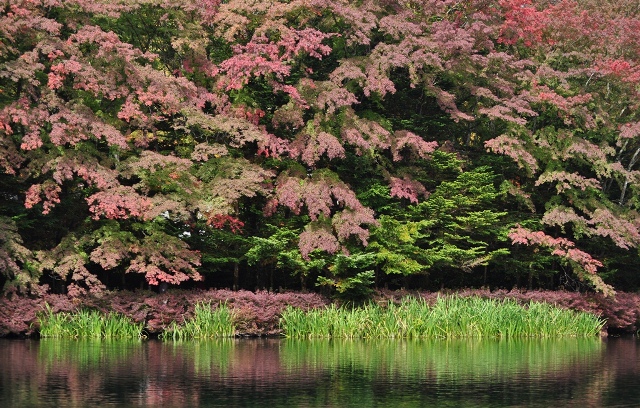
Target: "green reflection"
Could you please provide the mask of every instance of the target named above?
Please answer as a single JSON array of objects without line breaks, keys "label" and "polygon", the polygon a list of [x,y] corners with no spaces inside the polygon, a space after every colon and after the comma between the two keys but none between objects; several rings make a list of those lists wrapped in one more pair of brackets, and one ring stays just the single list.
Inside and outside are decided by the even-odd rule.
[{"label": "green reflection", "polygon": [[377,340],[373,341],[351,340],[311,340],[307,341],[285,340],[281,352],[281,357],[285,366],[292,369],[304,366],[316,369],[335,369],[341,367],[350,367],[374,375],[398,375],[423,377],[436,375],[463,380],[481,377],[488,380],[496,376],[504,377],[522,374],[535,375],[597,360],[604,346],[600,339],[584,338],[572,339],[453,339],[404,341],[394,340]]},{"label": "green reflection", "polygon": [[301,369],[332,370],[348,367],[372,375],[401,375],[410,377],[439,376],[458,379],[462,381],[479,377],[490,378],[494,376],[535,375],[586,364],[600,356],[604,346],[600,339],[582,338],[564,339],[451,339],[429,340],[331,340],[327,339],[307,340],[271,340],[267,342],[227,339],[146,344],[142,341],[74,340],[42,340],[38,347],[39,361],[44,367],[54,364],[68,364],[77,368],[105,367],[157,356],[166,361],[179,361],[191,367],[195,373],[206,374],[227,375],[231,369],[243,372],[262,362],[281,367],[290,373]]},{"label": "green reflection", "polygon": [[[547,407],[570,398],[594,407],[605,400],[616,382],[616,365],[607,364],[604,355],[611,352],[606,342],[589,338],[567,338],[563,339],[499,339],[399,340],[334,340],[228,339],[176,342],[148,341],[42,340],[38,342],[0,342],[0,402],[0,406],[42,407],[89,406],[123,406],[264,407],[318,407],[403,406],[510,407],[514,406]],[[638,349],[633,341],[622,349],[626,357]]]},{"label": "green reflection", "polygon": [[138,351],[143,341],[139,339],[122,339],[118,340],[102,339],[44,339],[39,342],[38,352],[39,361],[44,367],[48,367],[54,364],[68,364],[80,368],[104,367],[105,364],[118,364],[121,362],[127,361]]},{"label": "green reflection", "polygon": [[222,338],[218,339],[197,341],[193,340],[182,341],[178,340],[163,344],[163,346],[171,351],[174,357],[189,356],[193,361],[193,365],[195,373],[206,374],[216,373],[223,376],[227,374],[235,353],[237,340],[228,338]]},{"label": "green reflection", "polygon": [[[322,388],[318,387],[313,394],[303,395],[297,406],[326,406],[345,407],[368,406],[419,407],[509,407],[513,406],[548,407],[558,400],[561,391],[590,400],[599,400],[604,392],[598,385],[606,383],[602,378],[591,376],[601,370],[602,357],[605,346],[599,339],[452,339],[448,340],[384,341],[355,341],[343,340],[285,341],[280,352],[283,363],[291,373],[310,372],[324,372],[330,379]],[[548,382],[554,384],[553,388],[547,387]]]}]

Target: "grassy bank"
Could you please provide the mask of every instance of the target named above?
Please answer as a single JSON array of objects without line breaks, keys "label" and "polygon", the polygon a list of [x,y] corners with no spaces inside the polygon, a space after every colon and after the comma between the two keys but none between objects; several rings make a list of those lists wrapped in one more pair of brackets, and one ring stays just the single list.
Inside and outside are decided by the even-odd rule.
[{"label": "grassy bank", "polygon": [[[156,337],[164,333],[175,324],[181,326],[195,315],[195,306],[199,304],[224,304],[233,315],[235,335],[244,337],[261,336],[283,336],[282,316],[288,305],[301,311],[324,310],[332,304],[331,299],[312,293],[286,292],[282,293],[221,290],[181,290],[175,289],[165,293],[116,291],[99,297],[72,298],[66,295],[48,294],[38,298],[24,296],[0,297],[0,337],[29,337],[47,333],[47,324],[41,327],[43,312],[74,314],[80,309],[98,311],[102,316],[111,315],[124,316],[137,325],[135,332],[137,336],[141,329],[150,337]],[[451,296],[465,297],[477,297],[497,302],[514,302],[525,307],[532,303],[542,303],[563,309],[590,313],[606,321],[606,330],[613,334],[635,334],[640,327],[640,294],[618,292],[614,298],[608,298],[600,294],[559,291],[518,291],[466,289],[454,293],[439,292],[377,291],[372,300],[381,305],[392,303],[399,305],[407,298],[414,298],[433,306],[439,298]]]},{"label": "grassy bank", "polygon": [[[95,310],[80,310],[73,312],[61,312],[55,313],[47,306],[44,312],[39,314],[40,336],[44,338],[68,338],[112,339],[141,338],[144,327],[144,323],[135,323],[125,316],[115,313],[106,314]],[[234,316],[225,303],[215,308],[209,303],[200,302],[195,305],[193,317],[184,320],[180,325],[174,320],[161,335],[162,339],[175,341],[197,339],[206,339],[222,337],[233,337],[235,333]]]},{"label": "grassy bank", "polygon": [[217,307],[212,307],[211,303],[200,302],[195,305],[194,313],[192,317],[184,320],[182,324],[179,324],[174,321],[161,336],[162,339],[175,341],[195,339],[207,339],[223,337],[233,337],[236,329],[233,315],[226,304],[222,303]]},{"label": "grassy bank", "polygon": [[125,339],[138,338],[142,337],[144,323],[135,323],[128,317],[115,313],[110,313],[106,314],[93,310],[81,310],[74,312],[61,312],[55,313],[46,305],[45,311],[39,314],[38,319],[40,327],[40,336],[44,338],[81,338],[104,339]]},{"label": "grassy bank", "polygon": [[305,311],[290,307],[282,313],[281,324],[285,336],[292,338],[447,338],[474,337],[582,337],[599,335],[605,322],[593,314],[558,308],[549,304],[532,302],[527,305],[520,305],[516,301],[507,299],[499,300],[470,297],[447,296],[438,298],[432,305],[421,299],[404,299],[399,304],[389,303],[384,306],[373,304],[358,308],[337,307],[334,305],[324,308]]}]

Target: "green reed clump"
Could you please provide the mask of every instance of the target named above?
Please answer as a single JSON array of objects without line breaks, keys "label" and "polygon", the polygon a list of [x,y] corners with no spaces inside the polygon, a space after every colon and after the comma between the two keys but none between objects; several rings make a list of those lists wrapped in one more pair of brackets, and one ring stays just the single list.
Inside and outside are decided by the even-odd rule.
[{"label": "green reed clump", "polygon": [[224,302],[214,309],[210,303],[198,302],[195,306],[194,314],[192,318],[186,320],[180,325],[174,322],[165,330],[161,337],[166,340],[174,340],[201,339],[225,337],[233,337],[235,333],[235,326],[233,314]]},{"label": "green reed clump", "polygon": [[284,310],[280,321],[285,336],[292,338],[450,338],[469,337],[539,337],[594,336],[600,333],[604,323],[600,318],[592,314],[557,308],[549,304],[532,302],[524,306],[519,304],[514,300],[500,300],[469,297],[448,296],[438,298],[434,305],[429,305],[424,299],[406,298],[399,304],[390,303],[384,306],[370,304],[357,308],[338,307],[334,305],[321,309],[313,309],[306,312],[290,307]]},{"label": "green reed clump", "polygon": [[136,323],[127,317],[116,313],[110,313],[106,314],[93,310],[80,310],[72,313],[66,312],[53,313],[52,309],[47,305],[45,305],[45,310],[37,316],[40,327],[40,336],[44,338],[87,338],[98,339],[129,338],[138,338],[142,337],[143,323]]}]

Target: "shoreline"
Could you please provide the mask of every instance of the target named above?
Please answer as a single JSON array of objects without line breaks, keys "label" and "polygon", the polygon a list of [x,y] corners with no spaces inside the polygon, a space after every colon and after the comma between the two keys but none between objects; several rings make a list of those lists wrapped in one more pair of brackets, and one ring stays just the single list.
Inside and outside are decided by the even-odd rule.
[{"label": "shoreline", "polygon": [[[195,304],[199,302],[224,303],[235,313],[236,338],[257,337],[279,337],[283,334],[279,326],[280,315],[288,305],[306,310],[327,306],[333,303],[331,299],[316,293],[288,292],[278,293],[263,291],[233,291],[224,289],[190,290],[173,289],[163,293],[148,291],[114,291],[95,296],[72,298],[66,295],[56,295],[48,294],[38,298],[20,296],[0,297],[0,338],[37,338],[39,329],[37,315],[48,305],[53,312],[71,312],[82,309],[97,310],[106,313],[113,312],[122,314],[137,323],[144,323],[143,332],[150,338],[156,338],[173,322],[181,323],[184,319],[192,316]],[[606,320],[603,335],[636,334],[640,326],[640,294],[620,292],[613,298],[608,298],[600,294],[559,291],[545,291],[466,289],[454,291],[430,292],[378,290],[370,300],[377,303],[398,302],[406,296],[421,297],[430,303],[443,295],[476,296],[489,299],[513,299],[523,305],[533,301],[547,303],[563,308],[593,313]]]}]

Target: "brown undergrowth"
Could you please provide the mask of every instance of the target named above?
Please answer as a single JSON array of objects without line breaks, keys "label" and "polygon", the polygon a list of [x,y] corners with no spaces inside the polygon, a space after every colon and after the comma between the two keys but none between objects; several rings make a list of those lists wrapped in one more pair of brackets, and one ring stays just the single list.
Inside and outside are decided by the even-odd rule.
[{"label": "brown undergrowth", "polygon": [[[147,334],[151,336],[158,335],[174,321],[180,323],[192,315],[196,302],[225,302],[235,315],[238,336],[272,336],[282,334],[278,324],[280,315],[287,305],[307,309],[322,307],[332,303],[329,299],[318,294],[290,292],[281,293],[220,290],[171,290],[165,293],[146,291],[133,292],[123,291],[106,293],[98,297],[72,298],[65,295],[48,294],[38,298],[21,297],[14,295],[10,297],[0,297],[0,337],[15,336],[34,336],[38,335],[37,314],[43,310],[46,303],[55,312],[71,312],[83,308],[98,310],[106,313],[111,311],[121,313],[137,322],[144,322]],[[595,313],[607,320],[606,327],[610,333],[636,333],[640,327],[640,294],[618,292],[614,298],[608,298],[601,295],[561,291],[537,291],[505,290],[493,291],[478,289],[469,289],[454,292],[461,296],[479,296],[484,298],[499,299],[509,298],[525,304],[531,301],[551,303],[559,307]],[[377,302],[399,301],[403,296],[418,296],[433,302],[442,292],[382,291],[376,291],[373,300]]]}]

